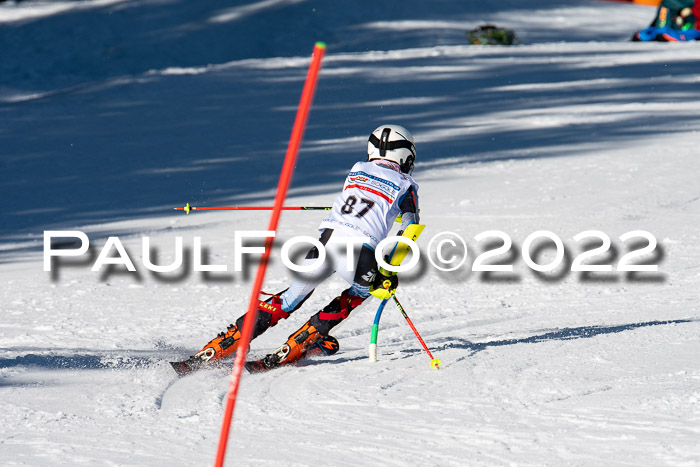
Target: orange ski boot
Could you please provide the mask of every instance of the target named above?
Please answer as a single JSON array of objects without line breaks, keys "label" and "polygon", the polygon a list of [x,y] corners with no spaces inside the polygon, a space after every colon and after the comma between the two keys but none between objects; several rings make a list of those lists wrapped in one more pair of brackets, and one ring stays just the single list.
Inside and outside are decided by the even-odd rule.
[{"label": "orange ski boot", "polygon": [[[198,353],[186,360],[178,362],[170,362],[177,373],[181,376],[189,373],[213,362],[229,356],[238,348],[241,335],[238,325],[242,325],[245,314],[236,323],[228,326],[227,331],[222,332],[203,347]],[[259,301],[257,319],[254,327],[252,339],[257,337],[270,327],[274,326],[279,320],[288,317],[289,313],[284,312],[281,307],[281,301],[278,294],[264,301]]]},{"label": "orange ski boot", "polygon": [[279,349],[260,360],[246,363],[246,369],[250,372],[254,372],[267,371],[280,366],[295,362],[309,356],[319,354],[331,355],[337,352],[339,346],[337,340],[331,336],[324,336],[316,330],[316,328],[308,320],[303,326],[289,337],[286,343],[282,345]]},{"label": "orange ski boot", "polygon": [[231,324],[227,327],[227,331],[220,333],[193,356],[205,362],[212,360],[217,360],[228,356],[234,352],[238,347],[238,343],[240,339],[241,334],[238,328],[235,324]]},{"label": "orange ski boot", "polygon": [[220,333],[193,356],[186,360],[178,362],[170,362],[172,366],[179,376],[183,376],[192,372],[207,364],[211,361],[223,358],[231,354],[237,349],[241,334],[238,328],[235,324],[230,324],[225,332]]}]

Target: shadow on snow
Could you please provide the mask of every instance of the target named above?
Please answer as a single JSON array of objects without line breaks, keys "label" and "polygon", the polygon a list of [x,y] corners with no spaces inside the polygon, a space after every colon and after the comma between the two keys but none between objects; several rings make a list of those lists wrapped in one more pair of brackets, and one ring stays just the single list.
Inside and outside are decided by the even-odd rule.
[{"label": "shadow on snow", "polygon": [[[196,205],[269,203],[273,196],[309,60],[277,58],[230,62],[246,56],[217,55],[215,51],[201,57],[194,52],[237,29],[254,10],[219,11],[225,21],[212,23],[204,10],[185,26],[164,22],[161,36],[170,54],[155,54],[159,59],[131,57],[140,67],[119,66],[122,57],[108,60],[111,67],[76,66],[76,57],[64,56],[70,67],[94,73],[69,88],[57,86],[43,97],[24,100],[0,100],[0,189],[11,197],[6,200],[0,236],[2,243],[34,241],[38,250],[44,229],[71,230],[83,225],[153,216],[183,216],[171,208],[189,203]],[[356,51],[426,45],[426,38],[403,41],[413,33],[393,31],[388,45],[379,32],[372,41],[353,45],[349,38],[362,33],[338,37],[337,51],[330,32],[329,48],[292,185],[290,196],[326,196],[330,204],[352,162],[366,158],[366,137],[379,123],[402,123],[415,133],[419,158],[415,175],[420,184],[422,170],[470,163],[523,158],[567,157],[698,127],[700,115],[686,107],[669,105],[662,120],[647,113],[650,106],[695,99],[700,60],[665,53],[664,65],[615,59],[643,52],[636,46],[621,44],[611,51],[588,43],[542,51],[545,46],[500,48],[452,47],[338,55],[343,50]],[[0,34],[2,43],[21,31],[28,36],[49,25],[66,28],[106,15],[92,10],[6,27]],[[302,55],[309,52],[296,49],[303,40],[297,38],[256,56]],[[459,13],[426,7],[426,19],[455,18]],[[219,64],[173,74],[164,70],[169,66],[200,66],[204,63]],[[132,41],[146,40],[152,29],[135,31]],[[302,15],[310,2],[302,2],[289,11]],[[9,85],[23,86],[22,76],[10,74]],[[119,21],[127,6],[123,5],[112,14],[110,21]],[[73,73],[57,64],[45,73]],[[19,62],[4,66],[21,71],[26,64]],[[183,8],[184,2],[168,2],[167,8]],[[643,103],[644,109],[619,107],[632,103]],[[664,53],[656,44],[642,50]],[[342,23],[350,29],[364,25],[348,21]],[[284,9],[272,9],[283,15],[292,14]],[[518,9],[517,2],[509,2],[507,8]],[[320,21],[311,31],[324,30]],[[187,40],[202,34],[201,42]],[[360,19],[367,22],[365,9]]]},{"label": "shadow on snow", "polygon": [[[652,321],[609,326],[587,326],[572,328],[565,328],[532,336],[483,342],[472,342],[468,340],[459,338],[445,338],[440,340],[444,342],[431,348],[436,352],[452,349],[461,349],[472,351],[466,358],[488,348],[514,345],[519,344],[529,344],[554,341],[565,341],[619,333],[646,327],[669,325],[697,322],[697,319],[678,319],[663,321]],[[405,353],[413,353],[423,351],[411,349],[401,351]]]}]

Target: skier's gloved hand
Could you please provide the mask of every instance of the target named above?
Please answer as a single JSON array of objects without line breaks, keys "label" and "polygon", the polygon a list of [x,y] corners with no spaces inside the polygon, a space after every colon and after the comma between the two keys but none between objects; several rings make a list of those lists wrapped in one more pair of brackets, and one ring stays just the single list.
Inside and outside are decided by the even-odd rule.
[{"label": "skier's gloved hand", "polygon": [[377,273],[372,284],[370,286],[370,293],[374,296],[383,300],[391,298],[395,293],[396,289],[398,286],[398,276],[394,273],[380,269]]}]

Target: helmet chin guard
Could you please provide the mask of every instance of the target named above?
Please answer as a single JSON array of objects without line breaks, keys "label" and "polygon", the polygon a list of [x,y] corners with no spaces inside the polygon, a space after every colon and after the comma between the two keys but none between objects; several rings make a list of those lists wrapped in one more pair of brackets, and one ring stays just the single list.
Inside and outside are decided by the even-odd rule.
[{"label": "helmet chin guard", "polygon": [[377,160],[385,160],[395,162],[399,165],[402,172],[411,174],[415,163],[416,154],[413,136],[408,130],[399,125],[387,124],[379,127],[373,131],[369,138],[368,145],[368,161]]}]

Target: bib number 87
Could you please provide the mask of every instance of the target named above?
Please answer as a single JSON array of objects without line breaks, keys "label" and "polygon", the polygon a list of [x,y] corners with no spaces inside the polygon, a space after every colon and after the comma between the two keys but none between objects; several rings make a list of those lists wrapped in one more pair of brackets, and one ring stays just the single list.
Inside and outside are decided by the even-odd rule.
[{"label": "bib number 87", "polygon": [[[350,214],[354,212],[354,207],[358,202],[358,198],[352,195],[346,199],[345,204],[341,208],[341,212],[344,214]],[[372,208],[375,204],[375,202],[369,199],[365,198],[360,198],[359,201],[364,204],[364,208],[355,214],[356,217],[360,218],[367,214]]]}]

